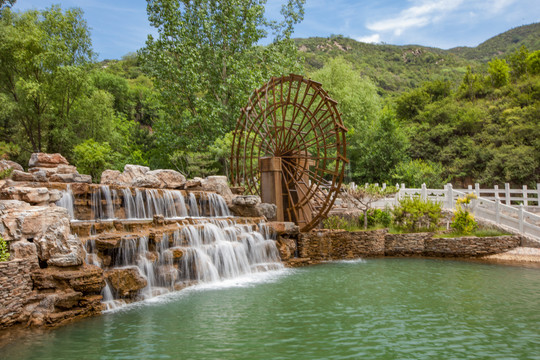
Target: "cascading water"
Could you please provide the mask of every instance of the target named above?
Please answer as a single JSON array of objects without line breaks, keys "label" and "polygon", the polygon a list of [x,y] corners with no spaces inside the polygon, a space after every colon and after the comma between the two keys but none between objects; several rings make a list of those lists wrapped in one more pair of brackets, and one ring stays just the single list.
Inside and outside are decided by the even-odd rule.
[{"label": "cascading water", "polygon": [[[135,295],[121,295],[108,280],[102,292],[104,304],[111,310],[131,301],[141,300],[180,289],[193,284],[214,282],[254,273],[282,268],[275,242],[271,239],[270,232],[264,223],[254,225],[236,223],[222,197],[212,193],[200,193],[198,198],[191,192],[186,200],[179,190],[135,189],[133,194],[131,189],[126,188],[118,192],[126,218],[148,218],[156,214],[169,218],[197,217],[194,223],[179,219],[176,229],[168,227],[163,234],[150,236],[125,236],[114,246],[96,246],[96,240],[100,235],[93,235],[86,241],[87,263],[99,266],[104,269],[106,279],[109,272],[128,268],[135,269],[146,281],[146,286],[138,289]],[[108,198],[115,204],[114,195],[107,197],[108,187],[94,203],[103,205],[96,213],[107,216]]]},{"label": "cascading water", "polygon": [[71,188],[71,187],[68,183],[66,190],[62,191],[62,197],[56,203],[57,206],[63,207],[67,209],[70,219],[75,219],[74,210],[74,197]]},{"label": "cascading water", "polygon": [[[200,193],[198,197],[190,191],[187,201],[181,191],[177,190],[147,189],[135,189],[133,193],[131,188],[123,188],[119,190],[113,189],[106,185],[101,185],[92,192],[90,201],[91,219],[96,220],[105,220],[128,219],[133,220],[152,219],[154,215],[160,215],[166,218],[205,217],[230,217],[231,215],[223,198],[215,193]],[[68,185],[62,197],[56,204],[66,208],[70,214],[72,220],[84,220],[75,218],[73,202],[73,195]],[[121,207],[124,211],[118,211]]]}]

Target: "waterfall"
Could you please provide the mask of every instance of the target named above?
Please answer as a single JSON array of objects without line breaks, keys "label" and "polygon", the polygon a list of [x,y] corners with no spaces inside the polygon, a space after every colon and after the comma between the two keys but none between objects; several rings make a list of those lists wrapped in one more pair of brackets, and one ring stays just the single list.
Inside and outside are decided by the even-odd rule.
[{"label": "waterfall", "polygon": [[[108,309],[112,309],[130,301],[149,298],[173,291],[195,283],[209,283],[234,278],[243,275],[282,268],[275,242],[267,236],[268,232],[262,223],[258,226],[237,224],[232,220],[209,219],[209,221],[196,225],[187,225],[152,240],[145,236],[123,238],[117,248],[98,251],[93,240],[86,240],[87,262],[102,267],[105,273],[115,268],[136,267],[140,275],[146,279],[147,283],[146,287],[138,291],[137,299],[120,298],[108,282],[102,293],[104,302]],[[109,258],[110,266],[105,266],[101,258]]]},{"label": "waterfall", "polygon": [[71,188],[70,184],[68,184],[66,190],[62,190],[62,197],[56,203],[57,206],[63,207],[67,209],[70,219],[75,219],[74,210],[74,197]]},{"label": "waterfall", "polygon": [[122,191],[124,202],[124,208],[126,219],[133,219],[137,217],[136,207],[135,205],[135,201],[129,188],[123,188]]},{"label": "waterfall", "polygon": [[189,216],[195,217],[199,217],[200,216],[199,211],[199,206],[197,202],[197,200],[194,194],[190,192],[189,197]]}]

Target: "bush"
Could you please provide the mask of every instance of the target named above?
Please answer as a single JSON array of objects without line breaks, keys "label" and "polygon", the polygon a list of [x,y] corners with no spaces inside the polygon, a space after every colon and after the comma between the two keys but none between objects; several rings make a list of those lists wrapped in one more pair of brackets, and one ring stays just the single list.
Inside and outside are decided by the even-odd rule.
[{"label": "bush", "polygon": [[[370,209],[367,216],[368,222],[368,227],[373,227],[378,225],[382,225],[384,227],[389,227],[391,223],[392,219],[390,212],[385,210],[375,209]],[[359,224],[364,224],[364,214],[361,214],[359,218]]]},{"label": "bush", "polygon": [[11,174],[13,171],[13,169],[12,168],[8,168],[4,170],[1,170],[0,173],[0,180],[5,179],[11,176]]},{"label": "bush", "polygon": [[1,236],[0,239],[0,262],[4,262],[9,260],[10,256],[7,243]]},{"label": "bush", "polygon": [[455,232],[466,235],[469,235],[473,233],[473,231],[477,229],[477,223],[474,218],[474,217],[470,211],[471,209],[471,200],[476,198],[476,194],[471,193],[462,198],[459,198],[456,202],[456,209],[453,216],[451,226]]},{"label": "bush", "polygon": [[399,205],[394,208],[392,212],[394,217],[394,223],[398,228],[412,232],[416,231],[425,230],[432,231],[436,229],[440,220],[442,217],[442,211],[441,213],[442,204],[434,202],[422,200],[420,197],[408,197],[400,200]]},{"label": "bush", "polygon": [[413,187],[420,188],[424,182],[428,188],[442,188],[447,180],[443,175],[444,170],[441,164],[429,161],[419,159],[399,163],[392,171],[392,178],[393,182],[404,183],[409,187]]},{"label": "bush", "polygon": [[80,172],[84,174],[90,174],[95,182],[99,182],[101,174],[107,167],[109,167],[113,156],[113,152],[108,142],[101,143],[97,142],[92,139],[89,139],[74,147],[73,153],[74,151],[75,164]]},{"label": "bush", "polygon": [[347,226],[347,221],[344,219],[338,216],[329,216],[329,217],[323,220],[323,227],[326,229],[345,229]]}]

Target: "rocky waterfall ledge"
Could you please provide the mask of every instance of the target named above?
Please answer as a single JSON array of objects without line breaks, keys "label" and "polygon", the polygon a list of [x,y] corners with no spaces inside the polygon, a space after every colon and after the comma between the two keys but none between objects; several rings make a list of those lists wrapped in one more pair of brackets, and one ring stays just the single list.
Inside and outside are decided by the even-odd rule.
[{"label": "rocky waterfall ledge", "polygon": [[276,215],[273,205],[261,204],[258,197],[241,195],[238,188],[233,193],[222,176],[186,180],[182,174],[172,170],[151,170],[144,166],[126,165],[123,172],[108,170],[102,174],[101,184],[92,184],[90,176],[81,174],[60,154],[32,154],[27,173],[17,163],[2,161],[0,167],[13,169],[11,177],[0,181],[0,235],[7,243],[10,254],[9,261],[0,263],[0,329],[17,324],[53,327],[78,319],[99,314],[103,311],[198,283],[216,281],[250,273],[280,268],[279,253],[264,222]]}]

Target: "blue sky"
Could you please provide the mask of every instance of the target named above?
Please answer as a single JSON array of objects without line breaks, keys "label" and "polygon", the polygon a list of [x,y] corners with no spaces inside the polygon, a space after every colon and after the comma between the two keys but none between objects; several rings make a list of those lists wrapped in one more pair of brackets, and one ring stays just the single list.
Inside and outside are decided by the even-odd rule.
[{"label": "blue sky", "polygon": [[[458,46],[475,46],[493,36],[515,27],[540,21],[540,0],[371,0],[367,1],[341,0],[307,0],[304,21],[296,27],[294,37],[327,36],[334,34],[340,34],[365,42],[396,44],[417,44],[447,49]],[[143,46],[148,33],[156,34],[155,29],[151,28],[147,19],[146,0],[17,0],[14,10],[41,9],[49,7],[53,4],[60,4],[62,8],[79,7],[83,10],[91,31],[94,50],[98,53],[100,59],[117,59],[130,52],[134,52]],[[284,0],[268,0],[267,10],[269,17],[276,17]]]}]

